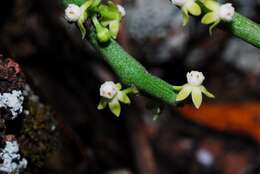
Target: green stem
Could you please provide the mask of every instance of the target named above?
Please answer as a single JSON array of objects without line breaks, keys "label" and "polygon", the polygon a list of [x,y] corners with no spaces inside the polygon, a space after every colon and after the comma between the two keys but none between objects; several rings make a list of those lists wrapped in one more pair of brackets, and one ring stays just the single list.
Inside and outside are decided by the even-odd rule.
[{"label": "green stem", "polygon": [[110,65],[115,72],[121,79],[124,84],[129,85],[133,85],[140,90],[145,92],[155,97],[160,99],[165,102],[171,104],[175,104],[175,99],[176,95],[173,89],[172,85],[171,85],[157,77],[152,75],[146,71],[146,69],[123,49],[120,45],[118,45],[116,41],[112,40],[106,44],[101,44],[97,41],[96,36],[93,31],[89,36],[89,40],[90,42],[104,58],[106,62]]},{"label": "green stem", "polygon": [[[219,25],[221,29],[228,31],[233,34],[233,35],[258,48],[260,48],[260,25],[254,22],[248,18],[236,12],[231,22],[222,22],[223,25]],[[209,12],[209,11],[204,5],[201,1],[197,1],[197,2],[200,6],[201,7],[204,14]]]},{"label": "green stem", "polygon": [[[176,104],[176,95],[172,86],[168,83],[164,81],[159,78],[148,73],[146,69],[130,55],[115,41],[111,39],[108,43],[103,44],[97,41],[97,37],[95,32],[90,32],[89,37],[90,42],[102,56],[106,62],[110,65],[115,72],[120,78],[124,84],[129,85],[133,85],[140,90],[169,104]],[[71,3],[74,3],[78,5],[82,5],[86,0],[63,0],[64,5],[67,5]]]},{"label": "green stem", "polygon": [[225,27],[235,36],[257,47],[258,48],[260,48],[260,25],[247,18],[243,16],[238,13],[236,13],[232,22],[228,23],[225,24]]},{"label": "green stem", "polygon": [[[130,85],[134,85],[139,89],[155,97],[160,99],[165,102],[171,104],[175,104],[176,95],[171,85],[157,77],[154,76],[147,72],[145,68],[134,58],[126,52],[118,45],[116,41],[112,40],[106,44],[102,44],[97,41],[97,38],[94,32],[91,32],[89,36],[89,41],[97,50],[103,57],[104,59],[112,68],[125,84]],[[232,22],[225,24],[225,27],[234,35],[259,48],[260,48],[260,30],[259,25],[255,23],[249,19],[240,15],[237,12]],[[71,3],[74,3],[78,5],[82,5],[86,0],[63,0],[63,4],[67,5]]]},{"label": "green stem", "polygon": [[86,0],[63,0],[63,4],[66,6],[69,4],[78,4],[76,5],[80,6],[85,3]]}]

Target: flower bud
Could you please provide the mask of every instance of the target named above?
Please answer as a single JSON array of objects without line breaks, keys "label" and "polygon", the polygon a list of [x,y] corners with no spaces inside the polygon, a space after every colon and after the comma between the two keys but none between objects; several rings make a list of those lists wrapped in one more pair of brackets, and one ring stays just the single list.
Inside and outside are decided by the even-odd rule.
[{"label": "flower bud", "polygon": [[231,3],[227,3],[222,5],[221,4],[219,11],[219,13],[218,14],[220,19],[224,21],[228,21],[227,22],[232,20],[235,13],[235,10]]},{"label": "flower bud", "polygon": [[103,27],[102,29],[98,30],[97,31],[97,37],[100,42],[108,42],[111,38],[112,37],[111,34],[107,28]]},{"label": "flower bud", "polygon": [[203,82],[205,78],[203,74],[203,73],[196,71],[190,71],[192,72],[188,72],[186,76],[187,78],[188,84],[195,86],[200,86]]},{"label": "flower bud", "polygon": [[82,14],[82,9],[78,6],[74,4],[69,4],[67,8],[65,10],[65,19],[70,22],[77,22],[81,16]]},{"label": "flower bud", "polygon": [[187,1],[188,0],[171,0],[171,2],[175,5],[179,6],[183,6]]},{"label": "flower bud", "polygon": [[117,87],[115,83],[111,81],[107,81],[101,85],[100,90],[100,96],[105,97],[103,98],[111,99],[116,95],[118,91]]},{"label": "flower bud", "polygon": [[118,4],[117,6],[118,10],[120,13],[122,17],[126,15],[126,12],[124,7]]}]

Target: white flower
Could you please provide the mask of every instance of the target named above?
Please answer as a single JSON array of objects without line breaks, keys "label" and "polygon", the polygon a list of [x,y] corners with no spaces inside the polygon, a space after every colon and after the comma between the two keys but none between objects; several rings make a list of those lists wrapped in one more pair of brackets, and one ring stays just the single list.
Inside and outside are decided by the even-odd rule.
[{"label": "white flower", "polygon": [[233,17],[235,13],[235,10],[231,3],[227,3],[222,5],[217,2],[218,1],[212,0],[204,0],[203,4],[209,11],[203,17],[201,21],[202,23],[207,25],[210,24],[211,24],[210,28],[209,29],[210,34],[211,34],[214,27],[218,25],[221,21],[229,22],[232,21]]},{"label": "white flower", "polygon": [[183,19],[183,25],[185,26],[189,21],[189,14],[191,14],[195,16],[199,16],[201,13],[201,9],[198,3],[194,0],[171,0],[172,3],[177,6],[181,7]]},{"label": "white flower", "polygon": [[122,17],[126,15],[126,11],[124,7],[118,4],[117,6],[118,10],[121,14]]},{"label": "white flower", "polygon": [[118,89],[115,83],[111,81],[107,81],[101,85],[100,90],[100,96],[105,97],[103,98],[111,99],[117,94],[118,90]]},{"label": "white flower", "polygon": [[175,5],[179,6],[183,6],[188,0],[171,0],[171,2]]},{"label": "white flower", "polygon": [[203,82],[205,78],[202,72],[194,71],[190,71],[192,72],[188,72],[186,76],[187,78],[188,84],[196,86],[200,86]]},{"label": "white flower", "polygon": [[191,93],[192,100],[196,108],[198,108],[201,106],[202,102],[202,94],[205,94],[207,97],[214,98],[214,95],[209,92],[202,84],[205,78],[203,74],[201,72],[195,71],[190,71],[192,72],[188,72],[186,76],[187,78],[188,83],[185,84],[181,86],[173,86],[174,89],[179,92],[176,97],[176,101],[181,101],[185,100]]},{"label": "white flower", "polygon": [[67,8],[65,10],[65,19],[70,22],[77,22],[81,16],[82,14],[82,9],[78,6],[74,4],[69,4]]},{"label": "white flower", "polygon": [[120,83],[115,83],[111,81],[107,81],[101,85],[100,91],[100,95],[102,96],[97,108],[98,110],[102,110],[106,108],[107,104],[112,113],[118,117],[120,116],[121,111],[121,107],[120,102],[124,104],[130,104],[131,102],[128,96],[129,93],[136,93],[138,92],[136,88],[133,86],[122,90],[121,91],[122,87]]},{"label": "white flower", "polygon": [[235,10],[231,3],[227,3],[222,5],[221,5],[219,9],[219,13],[218,14],[220,19],[224,21],[228,21],[227,22],[232,20],[235,13]]},{"label": "white flower", "polygon": [[192,8],[193,4],[194,6],[195,0],[171,0],[171,1],[173,4],[178,6],[188,8],[186,9]]}]

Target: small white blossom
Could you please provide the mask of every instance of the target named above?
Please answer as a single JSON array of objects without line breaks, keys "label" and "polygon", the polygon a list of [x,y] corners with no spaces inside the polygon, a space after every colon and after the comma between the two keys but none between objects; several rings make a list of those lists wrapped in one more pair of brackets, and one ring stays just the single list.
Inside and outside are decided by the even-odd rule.
[{"label": "small white blossom", "polygon": [[81,8],[75,4],[69,4],[67,8],[65,10],[65,19],[70,22],[77,22],[81,16],[83,12]]},{"label": "small white blossom", "polygon": [[22,113],[23,109],[23,106],[24,96],[23,96],[21,91],[14,90],[10,93],[4,93],[1,95],[0,93],[0,107],[2,107],[10,110],[13,116],[11,119],[15,119],[18,114]]},{"label": "small white blossom", "polygon": [[136,88],[133,86],[123,90],[122,89],[121,91],[122,87],[120,83],[115,83],[111,81],[106,81],[108,82],[103,83],[100,88],[100,93],[101,99],[97,107],[98,110],[102,110],[106,108],[106,106],[108,106],[111,112],[118,117],[120,116],[121,111],[121,107],[120,102],[126,104],[130,104],[131,102],[128,96],[126,96],[130,93],[136,93],[138,92]]},{"label": "small white blossom", "polygon": [[212,32],[213,28],[215,28],[221,21],[228,22],[232,21],[233,18],[235,13],[235,9],[232,5],[231,3],[221,4],[214,0],[205,0],[204,4],[205,6],[209,11],[203,17],[201,21],[204,24],[209,25],[209,24],[211,25],[209,29],[210,35]]},{"label": "small white blossom", "polygon": [[118,90],[118,89],[115,83],[111,81],[107,81],[101,85],[100,90],[100,96],[105,97],[103,98],[111,99],[117,94]]},{"label": "small white blossom", "polygon": [[228,3],[221,5],[219,9],[219,13],[218,14],[220,19],[224,21],[228,21],[227,22],[232,20],[235,13],[235,9],[232,5],[231,3]]},{"label": "small white blossom", "polygon": [[175,5],[180,7],[184,7],[188,9],[193,7],[194,3],[195,5],[195,0],[171,0],[171,2]]},{"label": "small white blossom", "polygon": [[118,4],[117,7],[122,16],[122,17],[126,15],[126,11],[124,7]]},{"label": "small white blossom", "polygon": [[188,0],[171,0],[171,2],[175,5],[179,6],[183,6]]},{"label": "small white blossom", "polygon": [[187,78],[188,84],[196,86],[200,86],[203,82],[205,78],[202,72],[194,71],[190,71],[192,72],[188,72],[186,76]]},{"label": "small white blossom", "polygon": [[176,97],[176,101],[181,101],[185,100],[191,93],[192,100],[194,104],[197,109],[201,106],[202,102],[202,94],[205,94],[207,97],[214,98],[214,95],[209,92],[202,84],[205,78],[203,74],[201,72],[195,71],[190,71],[192,72],[188,72],[186,76],[187,78],[187,83],[181,86],[173,86],[173,88],[179,92]]},{"label": "small white blossom", "polygon": [[10,141],[6,141],[6,143],[5,148],[1,150],[0,154],[0,158],[1,158],[3,162],[0,165],[0,171],[3,172],[10,173],[19,174],[19,172],[26,168],[28,163],[26,159],[25,158],[21,158],[21,156],[19,153],[19,146],[17,142],[18,141],[12,140]]},{"label": "small white blossom", "polygon": [[171,0],[172,3],[177,6],[181,7],[183,19],[183,25],[185,26],[189,21],[189,16],[190,14],[195,16],[199,16],[201,13],[201,8],[198,3],[194,0]]}]

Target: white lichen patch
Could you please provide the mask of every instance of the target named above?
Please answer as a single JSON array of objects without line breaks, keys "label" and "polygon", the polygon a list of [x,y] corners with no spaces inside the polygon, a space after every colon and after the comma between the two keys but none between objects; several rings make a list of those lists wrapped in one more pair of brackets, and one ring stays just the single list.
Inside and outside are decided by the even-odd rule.
[{"label": "white lichen patch", "polygon": [[18,114],[22,113],[23,109],[23,105],[24,97],[22,94],[22,92],[17,90],[14,90],[10,93],[6,93],[0,94],[0,106],[1,108],[5,108],[9,110],[12,114],[11,120],[16,118]]},{"label": "white lichen patch", "polygon": [[21,156],[19,153],[19,146],[17,142],[18,141],[13,140],[11,141],[6,141],[5,144],[6,142],[5,148],[1,150],[0,155],[1,160],[2,158],[2,163],[0,163],[0,171],[3,172],[10,174],[18,174],[27,167],[27,163],[28,163],[26,159],[21,157]]}]

